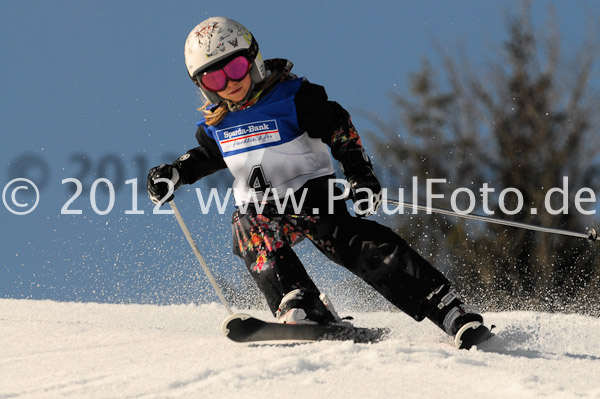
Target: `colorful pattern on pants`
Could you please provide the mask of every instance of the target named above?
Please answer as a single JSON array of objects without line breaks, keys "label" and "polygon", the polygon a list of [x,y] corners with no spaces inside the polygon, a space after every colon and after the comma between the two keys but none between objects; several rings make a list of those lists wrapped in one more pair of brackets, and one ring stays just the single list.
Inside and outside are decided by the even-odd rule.
[{"label": "colorful pattern on pants", "polygon": [[291,247],[306,237],[329,259],[346,268],[373,287],[392,303],[417,320],[424,318],[429,312],[426,296],[436,287],[449,282],[442,274],[414,251],[397,235],[390,229],[373,221],[357,218],[349,214],[345,208],[339,208],[332,214],[313,215],[303,211],[299,214],[279,214],[274,206],[267,204],[260,215],[251,205],[245,214],[235,211],[232,220],[234,253],[244,259],[247,268],[266,298],[272,313],[276,311],[283,295],[297,288],[316,293],[320,292]]}]

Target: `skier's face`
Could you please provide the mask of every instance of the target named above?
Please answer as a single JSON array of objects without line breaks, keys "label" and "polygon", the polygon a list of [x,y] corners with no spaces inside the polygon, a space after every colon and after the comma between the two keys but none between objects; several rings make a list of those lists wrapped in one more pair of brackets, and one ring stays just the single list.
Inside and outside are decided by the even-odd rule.
[{"label": "skier's face", "polygon": [[216,93],[222,98],[234,102],[239,102],[243,100],[246,96],[251,85],[251,78],[248,72],[245,77],[240,81],[236,81],[229,79],[226,88],[223,90]]}]

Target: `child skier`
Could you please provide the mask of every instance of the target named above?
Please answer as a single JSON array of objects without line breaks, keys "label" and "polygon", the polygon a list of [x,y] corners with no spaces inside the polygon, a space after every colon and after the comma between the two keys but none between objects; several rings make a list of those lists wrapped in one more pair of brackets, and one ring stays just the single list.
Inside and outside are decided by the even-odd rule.
[{"label": "child skier", "polygon": [[[463,303],[447,279],[390,229],[373,221],[350,215],[337,187],[333,197],[331,180],[335,178],[331,157],[340,162],[354,202],[356,213],[364,217],[374,213],[380,200],[381,187],[347,111],[335,102],[329,101],[324,88],[291,74],[292,63],[282,59],[263,60],[254,36],[242,24],[228,18],[214,17],[202,22],[191,31],[185,43],[185,60],[189,75],[205,97],[204,118],[199,122],[196,137],[199,144],[170,165],[164,164],[151,169],[148,176],[147,188],[153,202],[165,201],[170,189],[165,182],[156,182],[161,178],[171,180],[175,189],[225,168],[229,169],[234,178],[233,186],[237,209],[232,216],[233,252],[244,260],[248,270],[264,295],[271,310],[280,323],[333,323],[341,321],[333,308],[311,280],[292,248],[300,239],[307,238],[328,258],[359,276],[393,304],[418,321],[428,318],[448,334],[454,335],[467,329],[485,329],[482,318],[475,309]],[[288,201],[282,213],[277,205],[290,192],[301,208],[294,210]]]}]

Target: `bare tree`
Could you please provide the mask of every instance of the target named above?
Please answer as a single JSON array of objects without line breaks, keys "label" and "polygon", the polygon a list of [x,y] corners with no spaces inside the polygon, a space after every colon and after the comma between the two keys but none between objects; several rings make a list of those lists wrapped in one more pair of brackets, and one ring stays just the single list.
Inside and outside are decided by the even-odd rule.
[{"label": "bare tree", "polygon": [[[572,62],[565,60],[560,51],[558,30],[547,24],[548,36],[534,32],[527,5],[521,14],[510,18],[508,24],[509,39],[504,43],[502,55],[484,71],[473,70],[467,59],[445,54],[439,71],[435,71],[429,61],[424,61],[421,70],[410,77],[410,93],[391,96],[399,113],[397,120],[385,121],[372,117],[377,129],[370,135],[390,171],[388,185],[409,184],[413,175],[422,182],[429,178],[446,178],[447,184],[436,186],[436,193],[444,194],[445,202],[433,205],[448,207],[452,192],[459,187],[470,188],[476,195],[485,184],[495,190],[488,193],[488,204],[481,201],[477,211],[490,210],[497,217],[538,225],[584,232],[599,220],[595,216],[583,215],[575,206],[575,194],[582,188],[590,188],[579,196],[587,198],[600,190],[600,125],[598,117],[600,100],[589,79],[597,66],[599,51],[596,40],[581,44],[581,51]],[[582,311],[597,314],[600,300],[600,267],[595,257],[600,249],[583,240],[461,220],[453,218],[419,214],[411,219],[403,218],[398,228],[407,239],[453,278],[472,301],[487,309],[532,308],[546,310]],[[549,188],[564,188],[568,177],[568,207],[565,213],[554,214],[564,204],[560,191],[550,196],[551,209],[546,209],[545,201]],[[513,191],[502,191],[510,186],[522,194],[522,210],[514,215],[510,212],[519,208],[521,198]],[[419,202],[426,202],[421,189]]]}]

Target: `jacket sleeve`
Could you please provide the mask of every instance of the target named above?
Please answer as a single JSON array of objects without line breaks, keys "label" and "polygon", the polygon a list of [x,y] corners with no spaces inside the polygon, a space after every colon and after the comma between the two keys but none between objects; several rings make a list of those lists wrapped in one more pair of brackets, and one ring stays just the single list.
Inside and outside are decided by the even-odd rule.
[{"label": "jacket sleeve", "polygon": [[350,153],[361,152],[361,157],[364,152],[360,138],[351,120],[349,113],[341,106],[337,102],[329,101],[325,89],[321,86],[304,81],[296,95],[295,102],[299,127],[307,132],[310,137],[321,139],[324,143],[330,146],[332,155],[337,161],[343,161]]},{"label": "jacket sleeve", "polygon": [[191,184],[204,177],[223,169],[228,168],[215,141],[209,137],[202,126],[199,126],[195,136],[200,146],[191,149],[175,161],[172,165],[178,169],[180,176],[180,180],[182,184]]}]

